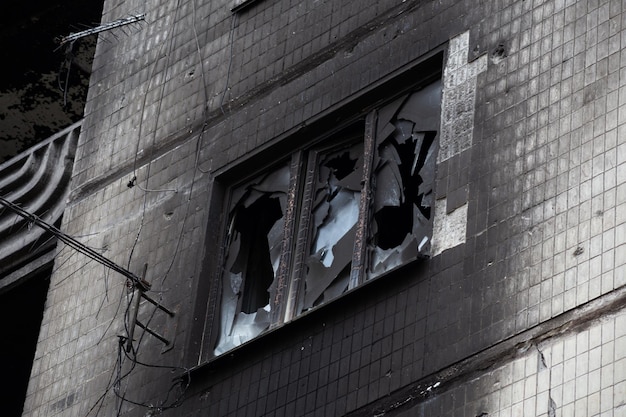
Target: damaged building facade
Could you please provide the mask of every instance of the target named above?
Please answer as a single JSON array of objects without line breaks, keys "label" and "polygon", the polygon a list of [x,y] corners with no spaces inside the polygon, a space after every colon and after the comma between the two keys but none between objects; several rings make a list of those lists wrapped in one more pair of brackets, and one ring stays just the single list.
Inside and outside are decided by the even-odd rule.
[{"label": "damaged building facade", "polygon": [[253,416],[625,416],[626,412],[626,157],[622,47],[626,26],[621,2],[585,0],[384,1],[276,0],[157,1],[105,0],[102,23],[144,13],[146,24],[126,34],[100,33],[61,229],[87,249],[58,244],[24,409],[24,416]]}]

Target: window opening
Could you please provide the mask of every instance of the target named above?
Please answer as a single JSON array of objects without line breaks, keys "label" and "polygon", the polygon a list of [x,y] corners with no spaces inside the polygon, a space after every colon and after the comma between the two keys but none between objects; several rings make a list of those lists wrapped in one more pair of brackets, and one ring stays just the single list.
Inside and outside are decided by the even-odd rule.
[{"label": "window opening", "polygon": [[305,312],[331,300],[369,280],[387,273],[418,258],[428,256],[432,231],[435,176],[442,84],[437,81],[367,113],[364,118],[329,138],[323,146],[298,150],[289,162],[231,189],[223,260],[219,329],[215,333],[214,355],[219,355]]},{"label": "window opening", "polygon": [[374,175],[375,188],[373,206],[373,216],[370,234],[370,266],[367,278],[371,279],[428,253],[432,231],[432,215],[431,210],[434,196],[433,191],[437,145],[436,139],[439,120],[438,112],[441,93],[441,83],[435,83],[412,94],[405,96],[382,108],[379,112],[378,124],[376,132],[376,148],[377,156],[375,160]]},{"label": "window opening", "polygon": [[[242,277],[249,277],[243,289],[241,310],[246,313],[253,313],[269,303],[269,289],[274,279],[279,253],[272,253],[269,244],[280,238],[280,229],[282,225],[282,210],[278,199],[264,194],[248,207],[239,207],[235,219],[234,227],[240,240],[238,256],[230,271]],[[273,249],[280,248],[277,244]]]},{"label": "window opening", "polygon": [[284,224],[284,217],[290,177],[288,167],[285,165],[267,174],[257,181],[253,181],[233,191],[229,226],[222,286],[221,313],[221,327],[215,354],[219,354],[256,336],[269,327],[270,323],[271,300],[276,292],[276,280],[281,254]]}]

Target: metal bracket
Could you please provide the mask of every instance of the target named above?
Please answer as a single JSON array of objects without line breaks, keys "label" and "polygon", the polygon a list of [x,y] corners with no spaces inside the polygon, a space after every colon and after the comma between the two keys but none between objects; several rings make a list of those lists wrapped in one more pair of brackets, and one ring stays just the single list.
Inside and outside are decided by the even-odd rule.
[{"label": "metal bracket", "polygon": [[[132,351],[135,328],[137,326],[141,328],[164,344],[161,354],[173,349],[176,330],[176,322],[171,323],[171,320],[175,318],[175,312],[167,308],[147,295],[143,286],[136,286],[135,289],[136,294],[134,295],[131,319],[129,324],[128,335],[126,350],[128,352]],[[166,334],[162,334],[142,323],[138,318],[142,298],[147,301],[159,310],[166,315],[166,325],[164,326],[167,331]],[[145,279],[147,268],[147,264],[145,264],[141,279],[141,282],[146,283],[149,289],[150,284]]]}]

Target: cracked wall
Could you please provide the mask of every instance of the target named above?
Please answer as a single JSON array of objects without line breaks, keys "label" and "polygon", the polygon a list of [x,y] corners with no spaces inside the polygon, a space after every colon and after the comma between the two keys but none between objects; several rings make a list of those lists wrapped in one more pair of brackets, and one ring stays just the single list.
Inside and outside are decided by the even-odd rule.
[{"label": "cracked wall", "polygon": [[420,404],[393,415],[399,417],[436,415],[443,417],[460,415],[481,417],[548,416],[626,416],[626,310],[621,311],[592,322],[582,331],[559,335],[536,344],[520,345],[514,357],[497,362],[486,372],[476,375],[467,381],[449,387],[443,382],[430,389],[429,398]]}]

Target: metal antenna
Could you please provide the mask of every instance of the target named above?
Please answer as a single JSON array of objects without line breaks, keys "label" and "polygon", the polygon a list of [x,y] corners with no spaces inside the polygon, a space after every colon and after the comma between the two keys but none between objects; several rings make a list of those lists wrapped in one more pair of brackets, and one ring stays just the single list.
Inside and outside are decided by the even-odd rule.
[{"label": "metal antenna", "polygon": [[60,45],[64,45],[65,43],[72,42],[76,40],[90,35],[99,33],[130,24],[145,20],[145,14],[136,14],[138,15],[133,15],[126,18],[121,18],[111,22],[100,25],[96,27],[85,30],[62,37],[58,40]]}]

